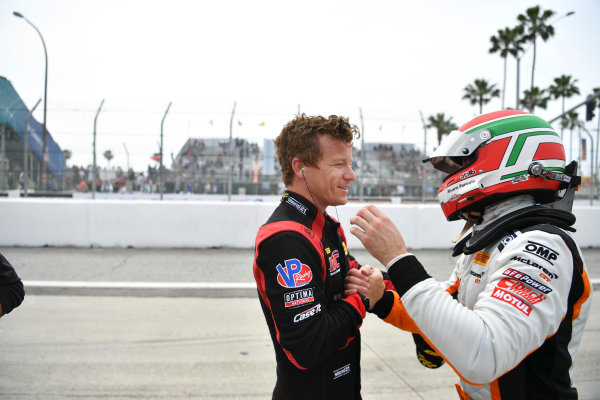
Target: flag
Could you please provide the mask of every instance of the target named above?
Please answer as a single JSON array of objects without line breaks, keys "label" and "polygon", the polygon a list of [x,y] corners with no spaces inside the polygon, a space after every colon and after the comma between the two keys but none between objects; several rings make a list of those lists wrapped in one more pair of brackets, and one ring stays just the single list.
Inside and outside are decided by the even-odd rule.
[{"label": "flag", "polygon": [[264,127],[265,126],[265,122],[264,121],[259,124],[260,127]]},{"label": "flag", "polygon": [[583,138],[581,140],[581,148],[582,160],[586,160],[587,151],[586,140],[587,139]]},{"label": "flag", "polygon": [[155,153],[154,155],[150,157],[151,159],[155,161],[160,162],[161,158],[159,153]]}]

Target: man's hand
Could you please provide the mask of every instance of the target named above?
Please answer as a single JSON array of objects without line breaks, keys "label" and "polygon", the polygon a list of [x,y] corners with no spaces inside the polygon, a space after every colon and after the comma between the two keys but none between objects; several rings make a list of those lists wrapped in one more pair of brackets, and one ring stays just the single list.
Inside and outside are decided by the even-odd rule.
[{"label": "man's hand", "polygon": [[359,269],[351,269],[345,279],[345,288],[344,295],[349,296],[356,293],[361,293],[369,298],[370,308],[371,310],[384,294],[385,288],[382,272],[377,269],[373,269],[369,266],[364,266]]},{"label": "man's hand", "polygon": [[369,298],[370,306],[369,310],[372,310],[375,305],[383,296],[385,289],[385,285],[383,281],[383,275],[379,269],[373,269],[371,274],[368,278],[369,288],[366,295]]},{"label": "man's hand", "polygon": [[408,253],[402,236],[397,228],[389,218],[376,207],[371,204],[358,211],[357,215],[350,219],[350,223],[353,225],[350,230],[362,243],[369,253],[385,266],[396,257],[403,254]]},{"label": "man's hand", "polygon": [[372,268],[367,265],[362,267],[359,269],[351,269],[345,279],[344,294],[345,297],[357,293],[361,293],[366,295],[370,286],[368,280],[369,274],[370,276],[372,272]]}]

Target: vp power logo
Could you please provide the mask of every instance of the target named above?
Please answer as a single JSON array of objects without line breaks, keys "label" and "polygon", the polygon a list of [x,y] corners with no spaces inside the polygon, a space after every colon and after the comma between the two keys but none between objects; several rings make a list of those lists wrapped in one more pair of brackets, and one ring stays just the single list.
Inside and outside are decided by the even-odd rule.
[{"label": "vp power logo", "polygon": [[529,242],[525,245],[524,252],[534,255],[545,260],[550,264],[553,265],[553,261],[556,261],[559,254],[558,252],[542,244],[531,241],[527,241]]}]

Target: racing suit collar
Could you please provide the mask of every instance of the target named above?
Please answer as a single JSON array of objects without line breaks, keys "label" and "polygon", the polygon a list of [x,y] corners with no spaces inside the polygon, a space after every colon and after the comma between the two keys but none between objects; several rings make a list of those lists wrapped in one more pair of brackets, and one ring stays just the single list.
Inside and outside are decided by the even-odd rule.
[{"label": "racing suit collar", "polygon": [[536,204],[532,196],[527,194],[510,198],[500,202],[491,205],[485,208],[482,217],[482,222],[473,226],[474,233],[478,232],[510,213],[519,209],[535,205]]},{"label": "racing suit collar", "polygon": [[298,212],[312,219],[314,219],[319,212],[318,208],[314,204],[304,197],[290,190],[286,190],[284,194],[281,199],[281,203],[285,203],[293,208]]}]

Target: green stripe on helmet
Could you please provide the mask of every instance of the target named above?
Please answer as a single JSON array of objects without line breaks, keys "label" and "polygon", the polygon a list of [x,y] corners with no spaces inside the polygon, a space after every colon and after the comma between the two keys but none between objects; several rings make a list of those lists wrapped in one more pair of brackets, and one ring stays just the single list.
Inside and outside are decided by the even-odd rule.
[{"label": "green stripe on helmet", "polygon": [[536,116],[524,114],[526,115],[519,114],[508,118],[497,119],[484,124],[476,126],[464,132],[468,134],[485,129],[489,130],[492,134],[492,137],[516,131],[527,129],[533,129],[540,128],[553,130],[553,127],[545,121]]},{"label": "green stripe on helmet", "polygon": [[515,164],[527,139],[532,136],[547,135],[555,136],[559,137],[557,133],[553,131],[552,132],[544,131],[533,132],[523,133],[519,135],[509,157],[508,161],[506,165],[507,167],[511,166]]}]

